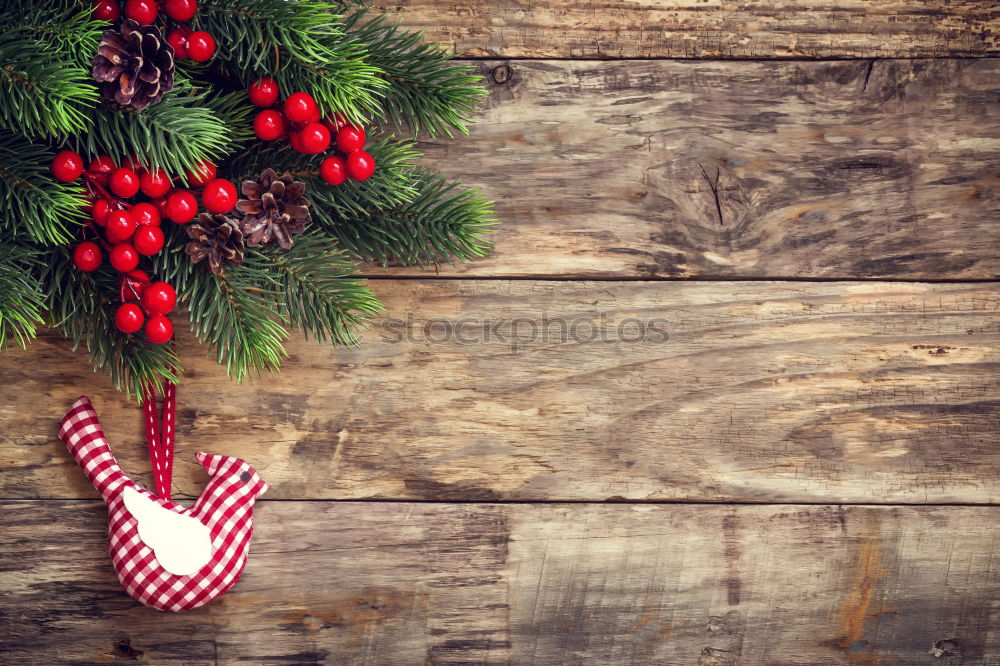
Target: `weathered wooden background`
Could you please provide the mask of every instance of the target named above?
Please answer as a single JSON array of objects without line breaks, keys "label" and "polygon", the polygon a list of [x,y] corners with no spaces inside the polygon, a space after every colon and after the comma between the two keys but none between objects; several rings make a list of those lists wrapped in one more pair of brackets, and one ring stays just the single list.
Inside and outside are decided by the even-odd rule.
[{"label": "weathered wooden background", "polygon": [[433,273],[399,269],[369,272],[388,312],[356,351],[295,342],[282,374],[235,386],[186,339],[175,486],[179,497],[196,496],[205,479],[192,454],[201,449],[249,458],[273,487],[257,510],[258,530],[245,578],[222,601],[190,613],[169,616],[138,605],[121,592],[105,553],[105,511],[55,435],[57,419],[81,391],[91,394],[128,472],[149,481],[139,413],[54,336],[0,358],[0,662],[6,664],[173,663],[196,664],[859,664],[1000,664],[1000,476],[1000,283],[1000,165],[1000,9],[987,0],[761,2],[415,1],[382,6],[477,64],[492,92],[469,139],[427,142],[428,158],[495,196],[503,223],[490,259]]}]

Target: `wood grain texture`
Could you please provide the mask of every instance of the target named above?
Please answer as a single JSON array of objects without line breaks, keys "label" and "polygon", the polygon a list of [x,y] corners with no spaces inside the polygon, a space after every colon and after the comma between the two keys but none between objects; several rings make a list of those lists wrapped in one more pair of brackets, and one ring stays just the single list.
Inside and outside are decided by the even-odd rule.
[{"label": "wood grain texture", "polygon": [[610,3],[593,0],[467,0],[444,3],[434,0],[377,3],[375,8],[400,18],[405,26],[425,30],[429,39],[440,42],[460,55],[489,57],[601,59],[606,58],[852,58],[946,56],[979,56],[999,53],[997,33],[1000,12],[990,0],[923,0],[903,2],[892,0],[821,0],[817,2],[788,1],[725,3],[718,0],[683,0],[667,3],[650,0],[627,0]]},{"label": "wood grain texture", "polygon": [[[443,275],[630,278],[716,277],[962,279],[991,279],[1000,275],[1000,112],[1000,59],[851,62],[479,62],[492,91],[470,137],[426,144],[430,165],[451,172],[495,198],[501,226],[495,235],[496,249],[491,258],[441,270]],[[420,269],[393,269],[393,275],[422,275]]]},{"label": "wood grain texture", "polygon": [[[192,458],[198,449],[248,459],[271,485],[270,498],[313,499],[561,500],[908,502],[997,502],[1000,497],[997,444],[1000,421],[1000,285],[892,283],[597,283],[407,280],[373,282],[391,317],[367,333],[359,350],[335,349],[295,342],[280,375],[236,386],[184,336],[183,356],[188,365],[180,388],[175,489],[182,496],[197,497],[204,475]],[[45,336],[28,350],[0,357],[0,498],[84,498],[96,496],[55,435],[58,420],[78,394],[90,393],[126,470],[149,480],[140,409],[109,388],[60,338]]]},{"label": "wood grain texture", "polygon": [[255,540],[244,578],[220,601],[184,614],[166,614],[140,606],[121,591],[106,557],[105,510],[99,502],[35,502],[0,503],[6,526],[0,533],[0,647],[6,663],[45,665],[118,662],[124,652],[142,663],[229,664],[529,664],[840,665],[985,665],[1000,662],[997,552],[999,507],[933,507],[532,505],[281,502],[258,503]]}]

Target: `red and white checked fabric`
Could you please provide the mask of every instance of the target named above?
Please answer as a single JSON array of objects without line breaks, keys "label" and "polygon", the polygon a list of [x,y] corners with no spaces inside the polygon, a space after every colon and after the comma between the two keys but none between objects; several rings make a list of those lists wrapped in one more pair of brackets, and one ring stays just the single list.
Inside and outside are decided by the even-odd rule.
[{"label": "red and white checked fabric", "polygon": [[[199,452],[195,456],[211,478],[198,500],[189,508],[185,508],[164,497],[157,497],[131,480],[118,465],[102,430],[95,410],[87,397],[80,397],[62,420],[59,434],[88,478],[105,500],[109,510],[109,551],[115,570],[126,592],[137,601],[160,610],[176,612],[199,607],[219,597],[237,582],[245,565],[253,529],[252,512],[254,501],[267,490],[268,486],[248,463],[237,458]],[[153,550],[140,539],[136,520],[125,506],[122,495],[125,488],[132,488],[169,510],[196,518],[209,528],[212,542],[212,559],[193,575],[179,576],[167,571],[157,562]]]}]

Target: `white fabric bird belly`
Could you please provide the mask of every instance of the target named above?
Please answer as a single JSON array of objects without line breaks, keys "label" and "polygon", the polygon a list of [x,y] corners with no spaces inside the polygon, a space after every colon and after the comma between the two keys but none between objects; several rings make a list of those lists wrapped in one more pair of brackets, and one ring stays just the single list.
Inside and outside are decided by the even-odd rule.
[{"label": "white fabric bird belly", "polygon": [[140,539],[153,550],[156,559],[162,568],[175,575],[182,576],[193,575],[210,562],[212,555],[212,543],[210,529],[196,518],[169,510],[134,488],[127,487],[122,490],[123,504],[137,522],[137,529]]}]

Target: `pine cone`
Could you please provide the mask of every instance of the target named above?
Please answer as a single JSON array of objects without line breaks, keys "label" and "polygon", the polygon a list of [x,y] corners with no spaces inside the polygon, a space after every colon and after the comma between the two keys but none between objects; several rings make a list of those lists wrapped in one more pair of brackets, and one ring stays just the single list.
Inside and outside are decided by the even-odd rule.
[{"label": "pine cone", "polygon": [[157,26],[141,26],[129,18],[121,24],[120,31],[104,30],[97,54],[92,60],[92,77],[101,83],[104,97],[125,106],[132,106],[138,111],[157,101],[174,86],[174,49],[166,42]]},{"label": "pine cone", "polygon": [[195,264],[207,258],[209,269],[217,275],[221,275],[224,269],[223,264],[238,265],[242,262],[244,254],[244,239],[236,221],[224,215],[201,213],[196,221],[186,226],[186,232],[192,240],[185,246],[185,251]]},{"label": "pine cone", "polygon": [[305,183],[296,181],[287,173],[279,178],[274,170],[269,168],[264,171],[256,181],[248,180],[242,183],[242,193],[246,198],[238,201],[236,208],[243,215],[240,226],[249,247],[268,246],[276,243],[287,250],[293,245],[292,238],[301,233],[312,220],[308,209],[309,203],[304,197]]}]

